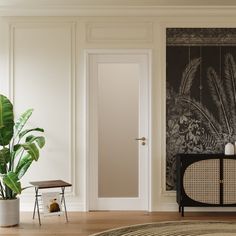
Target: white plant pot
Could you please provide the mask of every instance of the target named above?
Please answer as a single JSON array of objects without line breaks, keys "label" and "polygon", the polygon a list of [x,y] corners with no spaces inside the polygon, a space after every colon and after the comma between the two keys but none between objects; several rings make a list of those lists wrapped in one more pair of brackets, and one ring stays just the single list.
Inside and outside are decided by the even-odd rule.
[{"label": "white plant pot", "polygon": [[19,198],[15,199],[7,200],[0,200],[0,227],[6,227],[15,226],[19,224]]}]

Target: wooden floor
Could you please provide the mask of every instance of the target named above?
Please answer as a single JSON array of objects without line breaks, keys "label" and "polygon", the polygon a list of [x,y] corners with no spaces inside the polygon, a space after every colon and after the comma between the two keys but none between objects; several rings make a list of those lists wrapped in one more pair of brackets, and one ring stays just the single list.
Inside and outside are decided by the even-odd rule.
[{"label": "wooden floor", "polygon": [[157,212],[153,213],[139,212],[83,212],[70,212],[69,215],[69,223],[65,223],[63,216],[43,217],[42,220],[42,226],[40,227],[37,220],[38,219],[32,220],[32,213],[21,213],[21,222],[19,226],[10,228],[0,228],[0,235],[23,236],[56,236],[54,235],[73,236],[77,235],[79,236],[83,236],[113,228],[130,225],[161,221],[200,220],[223,220],[236,221],[236,213],[229,212],[225,213],[189,213],[187,212],[185,218],[181,217],[178,213],[174,212]]}]

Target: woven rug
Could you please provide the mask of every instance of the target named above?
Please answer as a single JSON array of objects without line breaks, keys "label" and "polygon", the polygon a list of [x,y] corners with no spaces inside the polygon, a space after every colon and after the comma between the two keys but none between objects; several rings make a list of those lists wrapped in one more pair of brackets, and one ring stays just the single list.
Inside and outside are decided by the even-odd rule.
[{"label": "woven rug", "polygon": [[137,225],[120,228],[114,229],[91,235],[92,236],[195,236],[199,235],[214,236],[236,236],[236,222],[212,221],[173,221],[171,222],[161,222]]}]

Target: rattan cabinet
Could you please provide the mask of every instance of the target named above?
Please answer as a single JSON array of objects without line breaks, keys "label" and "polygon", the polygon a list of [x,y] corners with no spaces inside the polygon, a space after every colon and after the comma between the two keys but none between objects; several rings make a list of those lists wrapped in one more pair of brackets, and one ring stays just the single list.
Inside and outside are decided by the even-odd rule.
[{"label": "rattan cabinet", "polygon": [[176,156],[177,160],[177,184],[176,188],[177,192],[177,202],[179,206],[179,211],[184,217],[184,207],[225,207],[236,206],[236,156],[226,156],[222,154],[179,154]]}]

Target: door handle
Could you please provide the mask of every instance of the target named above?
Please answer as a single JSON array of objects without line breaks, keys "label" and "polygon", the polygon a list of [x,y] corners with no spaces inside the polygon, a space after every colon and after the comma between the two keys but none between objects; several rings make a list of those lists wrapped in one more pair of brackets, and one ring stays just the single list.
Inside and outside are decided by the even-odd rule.
[{"label": "door handle", "polygon": [[135,140],[140,141],[142,141],[141,144],[144,145],[146,144],[145,140],[146,142],[146,138],[144,137],[140,137],[142,138],[135,138]]},{"label": "door handle", "polygon": [[147,139],[144,137],[140,137],[142,138],[135,138],[135,140],[136,140],[139,141],[137,140],[145,141]]}]

